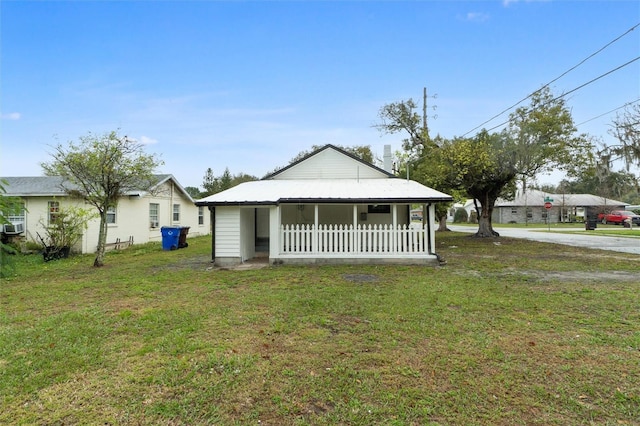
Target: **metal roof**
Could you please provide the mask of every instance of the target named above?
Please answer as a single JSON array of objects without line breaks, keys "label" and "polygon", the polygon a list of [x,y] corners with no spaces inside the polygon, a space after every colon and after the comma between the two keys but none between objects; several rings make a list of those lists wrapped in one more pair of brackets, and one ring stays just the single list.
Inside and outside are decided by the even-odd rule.
[{"label": "metal roof", "polygon": [[520,193],[512,200],[497,199],[495,207],[537,206],[543,206],[546,197],[553,199],[553,204],[557,205],[583,207],[592,206],[610,206],[623,207],[629,204],[620,201],[598,196],[591,194],[554,194],[536,190],[528,190],[525,194]]},{"label": "metal roof", "polygon": [[[26,177],[4,177],[0,178],[5,181],[2,185],[6,191],[7,196],[68,196],[63,186],[63,182],[67,187],[74,186],[67,182],[60,176],[28,176]],[[184,193],[185,197],[192,201],[193,199],[171,174],[157,174],[155,176],[159,182],[154,186],[157,187],[171,179],[177,187]],[[127,195],[145,196],[148,192],[138,191],[129,191]]]},{"label": "metal roof", "polygon": [[293,203],[411,203],[451,201],[452,197],[416,182],[397,178],[382,178],[378,179],[359,179],[277,180],[272,179],[246,182],[224,191],[196,201],[196,205],[249,205]]}]

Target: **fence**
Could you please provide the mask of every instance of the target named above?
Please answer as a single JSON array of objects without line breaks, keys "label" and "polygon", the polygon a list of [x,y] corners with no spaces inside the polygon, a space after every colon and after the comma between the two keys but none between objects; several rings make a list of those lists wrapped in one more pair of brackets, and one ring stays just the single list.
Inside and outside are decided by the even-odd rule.
[{"label": "fence", "polygon": [[425,230],[420,227],[412,227],[405,225],[366,225],[354,227],[353,225],[319,225],[317,229],[312,225],[282,225],[280,231],[280,254],[332,254],[374,254],[379,255],[390,254],[427,254],[428,250],[425,234]]},{"label": "fence", "polygon": [[133,236],[131,236],[125,241],[121,241],[120,237],[116,239],[116,242],[112,243],[106,243],[105,245],[105,249],[111,249],[118,250],[126,248],[134,244]]}]

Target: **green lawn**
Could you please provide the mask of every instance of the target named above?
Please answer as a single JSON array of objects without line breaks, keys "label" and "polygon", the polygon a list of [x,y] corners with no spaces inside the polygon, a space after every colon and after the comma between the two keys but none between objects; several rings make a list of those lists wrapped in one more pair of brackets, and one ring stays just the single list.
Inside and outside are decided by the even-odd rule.
[{"label": "green lawn", "polygon": [[97,424],[414,425],[529,425],[640,424],[640,260],[638,256],[565,247],[552,251],[549,244],[503,238],[480,240],[457,233],[437,234],[437,250],[448,261],[445,267],[367,266],[277,267],[239,271],[211,269],[208,238],[189,238],[189,248],[164,252],[157,243],[108,254],[105,268],[93,269],[90,255],[46,263],[38,255],[16,257],[16,276],[0,281],[0,424]]}]

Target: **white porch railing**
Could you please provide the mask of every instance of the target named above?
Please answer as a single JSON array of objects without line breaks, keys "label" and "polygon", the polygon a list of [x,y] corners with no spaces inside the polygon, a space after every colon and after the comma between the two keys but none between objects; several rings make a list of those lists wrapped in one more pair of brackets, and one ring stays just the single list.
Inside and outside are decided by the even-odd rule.
[{"label": "white porch railing", "polygon": [[280,231],[280,255],[297,255],[312,254],[321,256],[336,255],[374,255],[379,256],[405,254],[428,254],[425,230],[420,227],[412,227],[405,225],[366,225],[355,227],[351,225],[319,225],[317,229],[312,225],[282,225]]}]

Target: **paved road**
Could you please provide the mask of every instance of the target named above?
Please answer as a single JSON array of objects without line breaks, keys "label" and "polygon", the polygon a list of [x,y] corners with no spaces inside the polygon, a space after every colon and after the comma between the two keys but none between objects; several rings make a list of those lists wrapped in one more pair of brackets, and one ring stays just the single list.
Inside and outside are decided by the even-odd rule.
[{"label": "paved road", "polygon": [[[581,247],[614,251],[640,255],[640,239],[597,235],[598,230],[592,231],[595,235],[573,234],[563,232],[565,231],[577,231],[581,229],[577,228],[565,228],[567,229],[555,228],[551,233],[545,228],[496,228],[496,230],[501,236],[525,239]],[[477,227],[459,226],[448,224],[449,229],[456,231],[473,233],[477,231]]]}]

